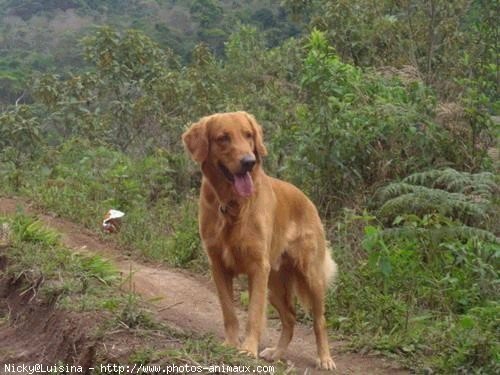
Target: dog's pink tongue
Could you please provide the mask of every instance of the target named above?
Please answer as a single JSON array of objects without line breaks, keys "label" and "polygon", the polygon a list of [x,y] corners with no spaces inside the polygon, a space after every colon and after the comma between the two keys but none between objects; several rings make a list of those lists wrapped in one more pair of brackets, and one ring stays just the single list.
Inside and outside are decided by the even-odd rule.
[{"label": "dog's pink tongue", "polygon": [[254,189],[252,177],[249,172],[248,172],[243,175],[234,175],[235,180],[234,185],[236,190],[240,196],[246,197],[250,196],[253,192],[253,187]]}]

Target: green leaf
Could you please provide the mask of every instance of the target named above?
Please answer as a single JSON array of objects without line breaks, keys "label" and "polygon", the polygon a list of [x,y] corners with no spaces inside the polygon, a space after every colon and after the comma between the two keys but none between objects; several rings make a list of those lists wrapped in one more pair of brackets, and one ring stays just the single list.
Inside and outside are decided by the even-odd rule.
[{"label": "green leaf", "polygon": [[376,227],[372,226],[366,226],[364,229],[365,235],[368,237],[373,237],[378,235],[379,231],[380,230]]},{"label": "green leaf", "polygon": [[379,260],[379,267],[381,272],[385,277],[389,277],[391,275],[392,271],[392,267],[390,259],[386,256],[382,256]]},{"label": "green leaf", "polygon": [[475,324],[473,318],[467,315],[465,316],[463,316],[460,320],[460,326],[465,329],[471,329],[473,328]]}]

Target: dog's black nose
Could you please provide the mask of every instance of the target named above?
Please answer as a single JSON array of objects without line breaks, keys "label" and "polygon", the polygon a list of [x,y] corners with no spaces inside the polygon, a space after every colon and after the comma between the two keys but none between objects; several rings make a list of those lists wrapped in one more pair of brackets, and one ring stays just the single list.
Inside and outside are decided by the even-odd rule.
[{"label": "dog's black nose", "polygon": [[245,173],[251,171],[254,166],[256,163],[256,161],[255,156],[251,155],[245,155],[240,161],[242,172]]}]

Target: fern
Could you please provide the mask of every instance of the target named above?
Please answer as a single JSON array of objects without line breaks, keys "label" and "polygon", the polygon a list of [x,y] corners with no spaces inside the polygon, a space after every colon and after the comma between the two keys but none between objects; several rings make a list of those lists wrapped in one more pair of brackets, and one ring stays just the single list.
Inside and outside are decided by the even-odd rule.
[{"label": "fern", "polygon": [[395,217],[409,213],[415,214],[421,216],[431,213],[438,213],[444,216],[458,219],[464,222],[471,222],[480,223],[488,214],[488,202],[482,199],[476,201],[466,195],[459,193],[451,193],[441,190],[409,185],[404,183],[400,185],[394,184],[388,189],[394,197],[387,200],[380,208],[379,213],[381,217],[392,221]]},{"label": "fern", "polygon": [[379,215],[386,220],[392,220],[398,216],[410,213],[418,215],[423,215],[431,213],[438,213],[446,217],[459,220],[467,224],[482,225],[495,214],[492,209],[492,200],[498,192],[498,187],[494,174],[486,172],[474,174],[461,172],[449,168],[441,170],[432,170],[413,174],[405,178],[400,182],[390,184],[378,190],[375,195],[375,201],[379,207]]},{"label": "fern", "polygon": [[451,226],[435,228],[419,228],[411,226],[407,226],[384,229],[379,234],[381,238],[385,240],[405,238],[413,239],[417,237],[420,238],[430,238],[436,242],[443,242],[447,240],[453,240],[457,239],[462,241],[466,241],[473,237],[477,238],[480,240],[500,244],[500,239],[492,233],[486,230],[481,229],[464,225],[457,225],[455,226]]},{"label": "fern", "polygon": [[432,170],[413,174],[403,179],[403,182],[414,185],[418,185],[445,190],[451,192],[464,193],[488,197],[492,197],[498,190],[498,186],[495,180],[495,176],[491,173],[485,172],[474,174],[457,171],[451,168],[440,170]]},{"label": "fern", "polygon": [[[428,236],[427,238],[439,241],[453,239],[464,240],[471,237],[476,237],[485,241],[499,243],[498,238],[491,230],[495,231],[498,219],[498,206],[494,206],[499,191],[495,175],[486,172],[474,174],[459,172],[450,168],[440,170],[433,170],[413,174],[405,178],[400,182],[390,184],[378,190],[374,196],[379,218],[386,223],[386,229],[382,230],[383,236],[395,238],[416,237]],[[425,223],[425,217],[433,217],[438,219],[432,223]],[[417,219],[409,223],[404,219],[412,216]]]}]

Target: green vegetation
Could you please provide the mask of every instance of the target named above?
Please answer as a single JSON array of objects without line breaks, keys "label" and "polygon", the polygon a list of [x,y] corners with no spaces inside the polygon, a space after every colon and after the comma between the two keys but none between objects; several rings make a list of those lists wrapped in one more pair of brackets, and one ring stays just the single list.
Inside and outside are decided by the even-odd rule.
[{"label": "green vegetation", "polygon": [[[65,248],[60,242],[59,234],[47,228],[35,218],[19,213],[12,218],[1,218],[1,222],[6,224],[11,232],[8,251],[2,251],[2,255],[6,257],[8,266],[2,274],[2,278],[9,277],[22,282],[20,294],[30,293],[43,300],[47,300],[56,305],[80,312],[85,311],[98,311],[102,309],[110,311],[118,316],[127,304],[127,297],[122,293],[116,293],[120,279],[118,271],[108,262],[97,256],[86,254],[77,254]],[[135,308],[141,315],[146,313],[139,310],[139,305],[135,304]]]},{"label": "green vegetation", "polygon": [[[127,217],[117,240],[127,248],[141,252],[137,255],[149,259],[163,261],[176,266],[194,266],[202,261],[196,214],[197,203],[194,198],[180,199],[174,186],[177,166],[165,153],[160,151],[145,158],[133,160],[122,153],[105,146],[97,147],[89,142],[75,139],[51,150],[49,154],[42,157],[44,164],[43,169],[23,169],[21,178],[26,184],[20,190],[39,205],[91,228],[98,228],[103,215],[111,207],[124,211]],[[6,180],[11,180],[8,174]]]},{"label": "green vegetation", "polygon": [[498,209],[494,209],[493,199],[498,199],[498,189],[493,175],[486,173],[475,174],[461,173],[451,169],[412,174],[399,183],[393,183],[379,190],[374,198],[374,216],[358,216],[347,212],[337,231],[336,247],[339,259],[345,264],[336,292],[331,295],[331,324],[343,331],[355,335],[354,345],[360,347],[367,346],[403,355],[411,366],[423,368],[436,368],[444,372],[473,373],[478,370],[488,374],[498,371],[499,344],[495,334],[499,329],[496,317],[500,311],[498,300],[499,281],[498,276],[498,263],[500,255],[500,241],[491,231],[498,233]]},{"label": "green vegetation", "polygon": [[[117,239],[132,255],[198,270],[207,268],[197,233],[196,205],[200,174],[184,154],[179,137],[187,124],[216,111],[243,110],[253,113],[263,126],[269,153],[265,167],[270,174],[293,182],[308,194],[321,210],[340,270],[339,282],[328,298],[328,320],[333,331],[351,340],[353,349],[377,350],[396,357],[412,368],[443,373],[498,373],[498,311],[499,201],[498,177],[498,57],[495,2],[484,0],[448,2],[443,0],[395,2],[286,0],[282,8],[257,1],[244,2],[248,8],[222,1],[165,2],[166,6],[147,1],[140,10],[134,1],[118,8],[113,2],[66,1],[50,3],[56,8],[43,8],[48,14],[64,4],[78,13],[103,12],[109,16],[98,24],[107,24],[88,33],[76,55],[85,57],[85,64],[66,61],[64,67],[44,58],[50,69],[38,69],[27,86],[15,83],[27,93],[17,105],[6,106],[0,114],[0,191],[4,194],[19,194],[31,198],[36,204],[92,228],[98,227],[102,215],[111,207],[125,211],[126,219]],[[152,9],[170,9],[196,25],[189,34],[154,26]],[[8,80],[27,70],[5,54],[0,66]],[[15,12],[34,8],[37,2],[25,1]],[[29,49],[20,44],[9,51],[22,55]],[[18,88],[1,97],[18,98]],[[25,20],[34,20],[29,12],[16,15]],[[12,2],[2,1],[0,9],[9,9]],[[299,23],[285,18],[289,12]]]},{"label": "green vegetation", "polygon": [[[215,53],[220,56],[224,53],[224,44],[238,23],[250,24],[260,29],[266,36],[266,43],[272,46],[278,45],[287,38],[300,33],[300,22],[290,22],[287,10],[276,2],[261,0],[238,1],[196,0],[181,1],[171,0],[160,1],[152,0],[47,0],[43,1],[33,0],[0,0],[0,104],[12,104],[21,97],[33,71],[68,74],[85,67],[79,42],[82,36],[91,34],[95,26],[109,25],[119,30],[125,30],[131,28],[145,32],[164,48],[171,49],[184,61],[192,60],[191,52],[197,43],[203,42]],[[26,101],[30,101],[29,96],[23,97]]]}]

